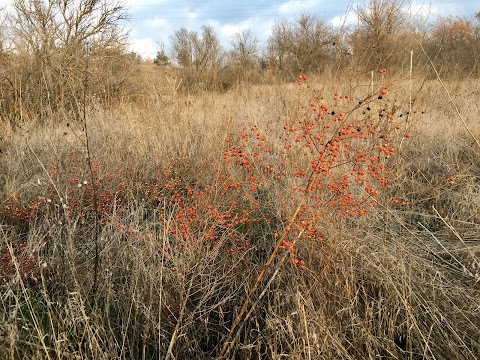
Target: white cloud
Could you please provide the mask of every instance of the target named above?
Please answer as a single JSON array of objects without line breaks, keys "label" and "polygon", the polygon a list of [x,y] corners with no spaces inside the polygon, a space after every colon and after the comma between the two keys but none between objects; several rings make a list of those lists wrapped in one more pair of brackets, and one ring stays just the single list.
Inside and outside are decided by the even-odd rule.
[{"label": "white cloud", "polygon": [[154,58],[159,48],[158,44],[151,38],[143,38],[137,39],[133,38],[135,39],[131,39],[129,49],[135,52],[144,58],[144,59],[149,58]]},{"label": "white cloud", "polygon": [[239,33],[246,29],[245,28],[242,24],[226,24],[222,26],[221,25],[220,32],[221,36],[226,38],[230,38],[234,36],[237,33]]},{"label": "white cloud", "polygon": [[224,24],[214,28],[218,30],[219,39],[223,47],[227,50],[229,49],[232,38],[234,34],[241,32],[245,30],[251,30],[252,33],[256,38],[258,42],[259,50],[265,45],[271,33],[272,28],[274,23],[274,19],[269,19],[265,21],[265,19],[257,18],[249,18],[237,24]]},{"label": "white cloud", "polygon": [[312,9],[319,5],[316,1],[310,1],[294,0],[290,0],[282,4],[279,8],[279,13],[284,14],[288,14],[296,12],[301,12],[306,11],[310,9]]},{"label": "white cloud", "polygon": [[229,39],[234,35],[248,29],[252,30],[257,27],[260,22],[260,18],[249,18],[241,22],[234,24],[224,24],[219,26],[219,32],[220,30],[219,36],[223,38],[227,38]]},{"label": "white cloud", "polygon": [[439,17],[447,17],[452,15],[457,16],[466,16],[474,14],[471,8],[470,10],[468,4],[462,4],[450,2],[446,3],[442,3],[434,4],[436,3],[413,2],[410,7],[406,8],[405,7],[405,11],[410,14],[412,18],[416,18],[426,22],[429,21],[435,20]]},{"label": "white cloud", "polygon": [[147,27],[149,27],[156,30],[168,28],[169,26],[168,22],[166,19],[162,18],[150,18],[152,19],[147,19],[142,23]]},{"label": "white cloud", "polygon": [[348,14],[340,16],[336,16],[331,19],[330,22],[334,27],[339,27],[352,25],[357,23],[357,15],[352,11],[351,10]]},{"label": "white cloud", "polygon": [[137,6],[142,6],[149,5],[151,6],[156,5],[160,5],[165,4],[169,2],[169,0],[124,0],[124,3],[128,6],[134,7]]},{"label": "white cloud", "polygon": [[197,12],[193,11],[184,11],[186,12],[182,13],[182,17],[184,17],[188,19],[189,20],[193,20],[198,18],[199,16]]}]

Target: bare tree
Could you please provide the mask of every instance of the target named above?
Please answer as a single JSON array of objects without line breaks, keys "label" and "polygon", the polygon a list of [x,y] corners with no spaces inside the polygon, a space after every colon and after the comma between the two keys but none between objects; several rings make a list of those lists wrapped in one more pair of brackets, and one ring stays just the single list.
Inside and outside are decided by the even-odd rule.
[{"label": "bare tree", "polygon": [[[122,54],[126,55],[126,34],[123,30],[123,21],[128,18],[125,6],[120,0],[13,0],[11,10],[7,16],[7,23],[11,45],[16,50],[11,55],[11,68],[6,77],[15,95],[16,108],[21,104],[22,114],[32,112],[37,116],[44,117],[61,108],[78,114],[78,95],[85,87],[86,63],[91,63],[88,71],[91,75],[90,80],[92,91],[94,82],[103,90],[96,91],[98,97],[102,92],[111,96],[113,91],[118,91],[118,79],[113,77],[106,78],[107,73],[95,64],[99,61],[104,65],[107,51],[110,63],[120,61]],[[110,86],[113,82],[117,82],[116,86]],[[122,67],[115,67],[123,72]],[[21,60],[20,64],[14,63]]]},{"label": "bare tree", "polygon": [[177,62],[179,66],[188,69],[192,69],[198,72],[206,70],[216,69],[221,66],[223,59],[223,51],[217,36],[212,27],[208,26],[203,26],[201,35],[194,31],[190,31],[185,28],[175,31],[170,38],[172,49],[172,56]]},{"label": "bare tree", "polygon": [[206,69],[219,69],[222,65],[224,54],[218,38],[214,30],[211,26],[202,26],[202,34],[197,44],[196,49],[196,63],[197,69],[201,70]]},{"label": "bare tree", "polygon": [[198,40],[198,35],[194,31],[190,31],[185,28],[181,28],[180,30],[175,31],[173,35],[171,35],[170,40],[172,47],[172,56],[176,61],[178,65],[184,68],[191,68],[194,63],[194,45]]},{"label": "bare tree", "polygon": [[295,72],[299,70],[308,71],[317,71],[322,69],[334,53],[334,38],[332,28],[314,15],[308,14],[303,14],[293,22],[282,20],[274,24],[272,31],[272,35],[269,40],[269,53],[274,54],[280,70],[285,70],[288,72]]},{"label": "bare tree", "polygon": [[115,0],[13,0],[13,7],[14,11],[10,18],[14,36],[14,41],[18,48],[30,51],[51,50],[56,48],[69,49],[86,46],[103,47],[126,41],[126,34],[121,31],[121,22],[128,18],[125,6],[121,1]]},{"label": "bare tree", "polygon": [[4,7],[0,7],[0,53],[2,53],[4,49],[4,45],[5,37],[4,39],[5,33],[5,25],[4,27],[5,19],[5,9]]},{"label": "bare tree", "polygon": [[480,57],[479,53],[480,47],[480,26],[466,18],[450,16],[452,17],[440,17],[435,23],[425,43],[425,47],[430,58],[434,60],[437,70],[441,72],[443,76],[465,76],[474,75],[478,76],[480,73]]},{"label": "bare tree", "polygon": [[186,89],[195,91],[209,89],[215,89],[220,87],[218,78],[221,70],[224,64],[224,53],[214,29],[210,26],[202,26],[200,35],[194,31],[190,31],[185,28],[175,31],[170,38],[172,52],[171,57],[181,69],[183,78],[182,87]]},{"label": "bare tree", "polygon": [[232,63],[238,67],[243,70],[253,67],[258,64],[258,41],[250,29],[247,29],[234,35],[231,41],[232,49],[230,55]]},{"label": "bare tree", "polygon": [[296,62],[300,68],[310,71],[321,69],[322,66],[331,54],[333,48],[334,38],[331,28],[325,23],[317,18],[316,16],[308,14],[303,14],[297,19],[294,31],[294,37],[295,41],[293,45],[294,54]]},{"label": "bare tree", "polygon": [[366,7],[359,7],[356,11],[358,18],[358,25],[350,36],[350,40],[354,55],[359,63],[371,69],[376,69],[388,66],[394,62],[401,53],[405,51],[405,43],[403,40],[408,32],[407,21],[407,17],[403,9],[404,0],[370,0]]},{"label": "bare tree", "polygon": [[294,40],[293,37],[293,28],[292,23],[284,19],[276,22],[275,23],[272,29],[272,34],[268,41],[269,53],[273,55],[276,59],[278,66],[279,70],[284,70],[285,63],[290,53],[290,47]]}]

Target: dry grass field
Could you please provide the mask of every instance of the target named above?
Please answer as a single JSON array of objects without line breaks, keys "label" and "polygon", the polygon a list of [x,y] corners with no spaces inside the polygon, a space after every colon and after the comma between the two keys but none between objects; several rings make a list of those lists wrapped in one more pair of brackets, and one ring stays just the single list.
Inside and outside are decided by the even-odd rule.
[{"label": "dry grass field", "polygon": [[73,122],[67,114],[55,113],[49,123],[32,120],[15,127],[3,122],[0,161],[0,237],[0,359],[477,359],[480,355],[480,87],[478,80],[445,81],[444,86],[437,80],[375,74],[373,84],[370,78],[326,77],[309,74],[297,82],[259,85],[238,85],[225,92],[181,93],[176,76],[153,66],[144,66],[139,74],[146,95],[139,101],[125,100],[107,107],[91,96],[86,99],[82,121]]}]

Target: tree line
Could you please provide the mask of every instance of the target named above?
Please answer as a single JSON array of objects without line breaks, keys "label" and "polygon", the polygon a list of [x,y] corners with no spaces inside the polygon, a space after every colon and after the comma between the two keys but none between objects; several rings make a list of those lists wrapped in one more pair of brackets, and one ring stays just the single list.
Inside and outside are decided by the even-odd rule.
[{"label": "tree line", "polygon": [[205,26],[198,32],[182,28],[174,32],[170,37],[171,52],[159,51],[154,61],[159,66],[172,65],[199,76],[207,71],[211,73],[221,70],[230,72],[230,76],[239,79],[256,76],[255,70],[267,70],[287,79],[295,79],[298,71],[311,72],[341,71],[351,69],[358,73],[387,68],[398,71],[408,70],[410,66],[410,52],[414,51],[414,68],[423,71],[430,66],[430,59],[443,76],[480,76],[480,12],[470,18],[458,17],[440,17],[433,24],[411,16],[407,13],[406,2],[402,0],[370,0],[366,6],[355,9],[357,24],[337,28],[313,14],[303,14],[294,20],[285,19],[277,20],[271,30],[271,35],[266,44],[261,44],[249,29],[233,35],[229,49],[223,49],[213,27]]},{"label": "tree line", "polygon": [[[278,19],[273,26],[270,37],[265,44],[260,44],[252,31],[246,30],[234,35],[228,49],[223,48],[214,29],[204,25],[199,32],[183,28],[174,31],[170,38],[169,50],[159,51],[154,61],[160,67],[171,67],[181,78],[182,89],[189,91],[210,90],[226,90],[240,82],[290,81],[296,78],[300,70],[306,73],[355,74],[367,74],[371,71],[386,68],[390,71],[407,71],[410,66],[410,52],[415,51],[413,68],[429,76],[432,62],[440,74],[447,77],[480,76],[480,12],[470,18],[454,17],[441,18],[430,24],[408,16],[404,0],[370,0],[365,6],[355,9],[357,20],[356,24],[336,28],[314,14],[303,14],[295,19]],[[128,50],[128,36],[124,29],[124,23],[129,17],[128,10],[122,0],[13,0],[9,8],[0,8],[0,116],[2,122],[18,123],[32,118],[51,119],[55,116],[81,117],[86,96],[98,102],[135,101],[148,91],[138,80],[140,58]]]}]

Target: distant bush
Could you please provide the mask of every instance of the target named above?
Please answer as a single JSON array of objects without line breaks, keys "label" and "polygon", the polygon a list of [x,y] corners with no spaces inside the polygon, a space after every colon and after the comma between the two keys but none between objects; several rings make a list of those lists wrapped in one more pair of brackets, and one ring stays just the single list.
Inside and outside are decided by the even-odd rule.
[{"label": "distant bush", "polygon": [[126,50],[125,42],[126,37],[121,28],[121,22],[128,17],[125,7],[119,1],[108,1],[68,0],[60,2],[52,0],[42,1],[15,0],[5,22],[5,31],[8,36],[9,47],[2,51],[0,73],[0,93],[1,119],[15,125],[35,118],[45,121],[53,121],[57,114],[63,114],[75,119],[80,118],[84,102],[83,96],[107,103],[133,96],[139,86],[133,86],[136,78],[132,75],[136,61]]},{"label": "distant bush", "polygon": [[457,76],[480,76],[480,12],[476,17],[476,21],[469,20],[461,17],[453,17],[439,18],[435,23],[425,43],[426,50],[440,74],[444,77],[453,78]]}]

